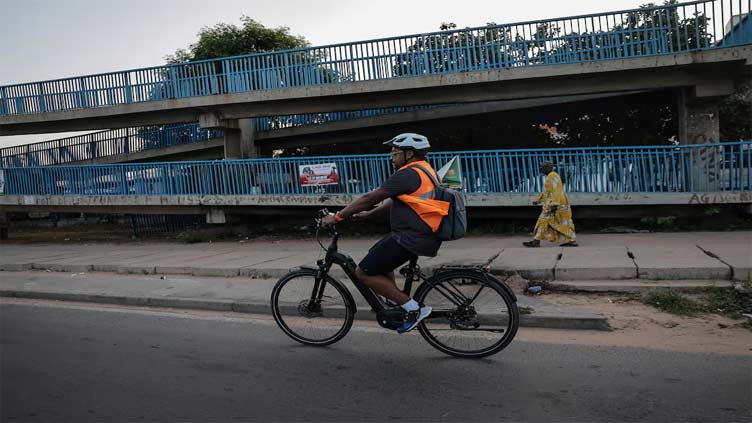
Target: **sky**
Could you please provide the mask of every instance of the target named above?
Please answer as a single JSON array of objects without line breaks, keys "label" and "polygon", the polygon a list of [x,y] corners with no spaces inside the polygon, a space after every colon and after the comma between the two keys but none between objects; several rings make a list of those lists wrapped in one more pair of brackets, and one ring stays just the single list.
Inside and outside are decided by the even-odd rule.
[{"label": "sky", "polygon": [[[2,22],[0,38],[0,86],[13,84],[145,67],[164,64],[166,56],[197,41],[196,35],[201,28],[222,22],[239,24],[239,16],[246,15],[268,27],[288,26],[293,34],[303,35],[313,46],[435,31],[442,22],[455,22],[459,28],[484,25],[488,22],[509,23],[637,8],[646,0],[530,0],[524,1],[480,0],[383,0],[379,2],[355,0],[37,0],[0,0],[0,18]],[[0,137],[0,147],[36,142],[65,137],[80,133],[59,133]]]}]

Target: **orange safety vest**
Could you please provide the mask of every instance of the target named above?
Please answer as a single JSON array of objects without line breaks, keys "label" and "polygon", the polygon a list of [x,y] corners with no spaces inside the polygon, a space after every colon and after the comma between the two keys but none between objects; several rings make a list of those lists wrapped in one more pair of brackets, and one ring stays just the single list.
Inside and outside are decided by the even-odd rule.
[{"label": "orange safety vest", "polygon": [[[442,218],[448,214],[449,206],[451,203],[434,199],[434,185],[430,178],[420,169],[413,169],[419,176],[421,180],[421,184],[417,190],[410,194],[403,194],[396,197],[410,207],[420,218],[424,222],[431,228],[432,232],[438,231]],[[438,177],[430,165],[426,161],[410,162],[398,169],[401,170],[416,165],[420,165],[431,173],[438,181]]]}]

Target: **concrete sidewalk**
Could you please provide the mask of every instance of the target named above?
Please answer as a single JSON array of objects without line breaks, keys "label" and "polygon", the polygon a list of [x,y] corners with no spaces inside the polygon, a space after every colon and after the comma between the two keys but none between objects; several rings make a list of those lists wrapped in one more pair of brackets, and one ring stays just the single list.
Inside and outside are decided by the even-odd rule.
[{"label": "concrete sidewalk", "polygon": [[[0,297],[25,298],[139,306],[175,308],[267,314],[271,314],[270,297],[276,279],[252,279],[241,277],[218,278],[212,277],[141,275],[115,275],[104,273],[72,273],[33,271],[20,272],[4,272],[0,284]],[[522,326],[562,329],[610,330],[606,316],[575,307],[565,307],[548,302],[543,296],[530,297],[518,295]],[[374,321],[375,317],[368,305],[349,280],[341,280],[354,296],[358,310],[355,318]]]},{"label": "concrete sidewalk", "polygon": [[[524,237],[496,236],[472,237],[445,243],[437,258],[421,258],[420,265],[427,270],[446,264],[481,263],[498,253],[498,257],[492,264],[493,271],[502,274],[515,271],[527,279],[552,281],[570,284],[576,281],[679,281],[746,281],[752,279],[752,231],[706,232],[639,234],[608,234],[580,235],[578,248],[562,248],[555,245],[532,249],[521,247]],[[15,271],[32,269],[71,272],[111,272],[123,274],[157,274],[267,278],[276,278],[301,265],[313,263],[324,254],[313,238],[299,240],[222,242],[193,244],[165,243],[80,244],[72,243],[44,244],[0,244],[0,270]],[[344,239],[340,241],[340,251],[349,254],[358,262],[377,239]]]},{"label": "concrete sidewalk", "polygon": [[[324,254],[315,240],[249,241],[190,244],[167,243],[39,244],[0,244],[0,292],[0,296],[147,306],[262,313],[268,313],[271,290],[277,278],[302,265],[312,264]],[[652,234],[581,235],[579,248],[544,247],[533,249],[520,247],[523,237],[472,237],[444,244],[438,257],[420,260],[425,271],[447,264],[482,263],[498,253],[492,264],[495,273],[506,274],[517,272],[526,279],[547,281],[558,288],[588,291],[638,291],[645,288],[666,287],[699,288],[710,286],[731,286],[731,279],[749,280],[752,263],[752,232]],[[546,301],[545,297],[519,296],[519,305],[525,312],[521,318],[522,325],[553,328],[607,330],[609,326],[605,316],[582,309],[565,308]],[[377,239],[342,239],[339,249],[359,260]],[[331,273],[347,284],[361,307],[357,318],[373,319],[372,313],[340,270]]]}]

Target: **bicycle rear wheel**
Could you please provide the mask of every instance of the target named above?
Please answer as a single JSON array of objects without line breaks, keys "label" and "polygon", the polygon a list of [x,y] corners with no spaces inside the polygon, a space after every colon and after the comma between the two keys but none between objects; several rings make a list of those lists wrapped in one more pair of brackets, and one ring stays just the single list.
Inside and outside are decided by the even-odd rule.
[{"label": "bicycle rear wheel", "polygon": [[461,270],[442,273],[424,282],[415,294],[416,301],[433,307],[433,313],[418,326],[419,331],[429,344],[447,354],[463,358],[480,358],[494,354],[505,348],[515,336],[519,325],[519,312],[515,301],[510,293],[499,281],[478,271],[469,271]]},{"label": "bicycle rear wheel", "polygon": [[316,288],[315,278],[317,271],[312,269],[303,269],[290,273],[279,280],[272,291],[271,302],[273,317],[280,328],[294,340],[307,345],[320,346],[329,345],[342,339],[350,329],[353,323],[355,308],[354,301],[349,292],[341,283],[327,275],[321,280],[324,284],[323,293],[319,298],[314,292]]}]

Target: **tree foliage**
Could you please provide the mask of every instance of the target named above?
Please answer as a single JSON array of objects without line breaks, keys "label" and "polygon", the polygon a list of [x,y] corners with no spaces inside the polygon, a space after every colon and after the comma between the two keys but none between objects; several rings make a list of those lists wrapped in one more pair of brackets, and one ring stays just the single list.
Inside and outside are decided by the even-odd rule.
[{"label": "tree foliage", "polygon": [[745,141],[752,140],[752,82],[748,81],[746,83],[740,84],[735,93],[724,100],[721,104],[719,110],[721,140],[726,141]]},{"label": "tree foliage", "polygon": [[200,60],[282,50],[287,50],[310,46],[310,44],[303,36],[291,34],[288,27],[269,28],[245,15],[240,18],[241,25],[219,23],[212,27],[202,27],[198,34],[198,41],[192,44],[186,49],[179,49],[173,54],[166,57],[167,62],[171,64]]},{"label": "tree foliage", "polygon": [[601,27],[601,19],[592,20],[590,28],[580,32],[580,22],[561,25],[557,22],[543,22],[527,30],[518,25],[513,26],[497,25],[491,21],[486,28],[457,30],[457,24],[444,22],[440,27],[441,32],[417,37],[404,53],[398,56],[393,72],[399,76],[438,73],[453,70],[472,70],[485,68],[489,65],[509,67],[534,64],[551,64],[631,56],[639,54],[665,53],[712,45],[712,36],[708,31],[710,19],[701,12],[683,18],[678,14],[677,0],[668,0],[661,7],[651,2],[641,6],[639,10],[628,13],[617,23],[614,18],[610,26]]}]

